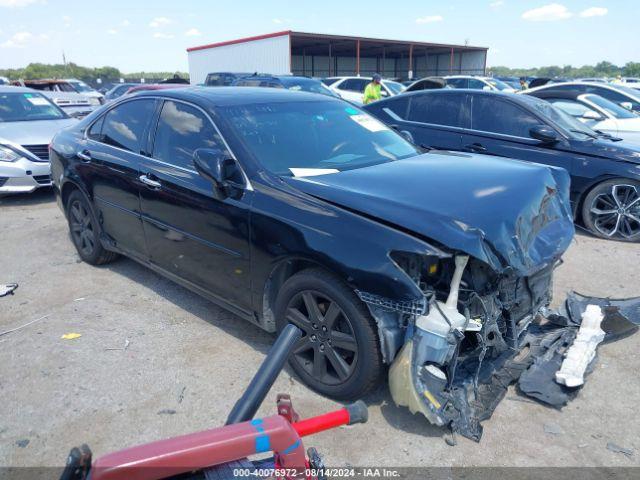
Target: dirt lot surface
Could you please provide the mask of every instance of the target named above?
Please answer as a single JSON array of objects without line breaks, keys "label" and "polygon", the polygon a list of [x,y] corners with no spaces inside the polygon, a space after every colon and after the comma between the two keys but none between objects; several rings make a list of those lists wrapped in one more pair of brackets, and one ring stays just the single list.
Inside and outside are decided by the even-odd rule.
[{"label": "dirt lot surface", "polygon": [[[16,295],[0,298],[0,333],[47,315],[30,326],[0,337],[0,466],[61,466],[70,447],[86,441],[97,455],[132,445],[221,425],[264,357],[274,337],[126,258],[100,269],[80,262],[68,237],[66,223],[50,192],[39,192],[31,196],[0,199],[0,283],[19,282]],[[370,423],[326,432],[306,440],[306,446],[316,446],[331,466],[640,466],[640,418],[637,408],[640,397],[640,334],[600,347],[597,367],[576,399],[560,412],[525,400],[511,389],[490,420],[484,422],[484,435],[480,444],[458,437],[458,446],[448,446],[443,440],[443,430],[430,425],[427,420],[393,404],[386,385],[365,400],[370,406]],[[555,278],[555,304],[559,304],[569,290],[597,296],[626,297],[640,295],[640,246],[596,239],[578,234]],[[290,392],[297,410],[307,417],[333,409],[338,405],[309,391],[288,370],[282,373],[259,413],[274,414],[275,393]],[[609,441],[634,451],[632,456],[612,452],[605,447]],[[60,339],[69,332],[83,335],[73,340]]]}]

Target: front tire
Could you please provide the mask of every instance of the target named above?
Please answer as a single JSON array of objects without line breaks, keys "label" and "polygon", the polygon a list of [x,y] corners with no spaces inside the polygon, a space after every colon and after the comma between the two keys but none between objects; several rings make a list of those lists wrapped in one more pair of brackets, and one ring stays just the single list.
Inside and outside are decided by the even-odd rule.
[{"label": "front tire", "polygon": [[67,217],[72,241],[81,259],[85,262],[94,265],[100,265],[112,262],[118,257],[117,253],[106,250],[101,244],[99,239],[100,229],[99,225],[88,202],[85,197],[80,191],[77,190],[71,193],[67,202]]},{"label": "front tire", "polygon": [[582,217],[586,228],[597,237],[629,242],[640,242],[640,182],[633,180],[620,178],[605,181],[597,185],[588,193],[584,200],[582,210]]},{"label": "front tire", "polygon": [[303,330],[304,334],[296,346],[289,360],[291,367],[304,382],[315,391],[338,400],[353,400],[359,398],[373,390],[379,381],[383,370],[380,346],[375,323],[366,307],[349,287],[337,277],[321,269],[312,269],[299,272],[286,281],[280,290],[276,303],[277,326],[279,330],[291,322]]}]

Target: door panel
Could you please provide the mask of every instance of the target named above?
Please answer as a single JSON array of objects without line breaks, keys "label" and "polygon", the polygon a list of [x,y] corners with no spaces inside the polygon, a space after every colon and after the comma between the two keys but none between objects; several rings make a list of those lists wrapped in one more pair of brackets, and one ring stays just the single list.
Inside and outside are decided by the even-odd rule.
[{"label": "door panel", "polygon": [[192,153],[194,149],[216,147],[224,149],[224,145],[208,118],[199,110],[192,106],[167,100],[162,109],[154,140],[153,157],[144,160],[140,167],[141,175],[152,181],[141,190],[141,204],[143,223],[151,262],[173,274],[244,310],[250,310],[249,210],[252,192],[247,191],[238,199],[227,198],[221,201],[215,197],[211,182],[200,176],[192,165]]},{"label": "door panel", "polygon": [[146,259],[146,248],[140,212],[140,201],[139,162],[143,158],[140,154],[145,146],[149,120],[152,116],[156,104],[155,100],[150,99],[125,102],[111,110],[90,128],[87,137],[77,153],[82,168],[78,169],[90,191],[95,203],[103,231],[115,242],[116,246],[129,254]]}]

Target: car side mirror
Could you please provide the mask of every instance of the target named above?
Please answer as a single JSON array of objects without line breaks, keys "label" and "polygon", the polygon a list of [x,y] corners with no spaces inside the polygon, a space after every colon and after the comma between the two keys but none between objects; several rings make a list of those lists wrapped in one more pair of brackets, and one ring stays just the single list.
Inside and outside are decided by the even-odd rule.
[{"label": "car side mirror", "polygon": [[587,120],[596,120],[594,121],[602,120],[603,118],[599,113],[593,110],[587,110],[582,114],[581,118]]},{"label": "car side mirror", "polygon": [[193,162],[196,170],[200,175],[213,183],[214,191],[217,197],[221,200],[228,197],[237,198],[241,195],[245,187],[241,171],[235,159],[231,158],[221,150],[217,149],[206,149],[202,148],[194,151],[193,156]]},{"label": "car side mirror", "polygon": [[631,110],[633,110],[633,104],[630,102],[621,102],[620,105],[621,106],[626,109]]},{"label": "car side mirror", "polygon": [[558,136],[557,132],[553,129],[545,125],[538,125],[533,127],[528,131],[531,137],[544,143],[554,143],[558,141]]},{"label": "car side mirror", "polygon": [[484,86],[483,86],[482,90],[486,91],[490,91],[492,90],[490,86],[486,85]]},{"label": "car side mirror", "polygon": [[387,91],[383,90],[381,90],[380,95],[381,93],[381,97],[388,97],[389,95],[389,93]]}]

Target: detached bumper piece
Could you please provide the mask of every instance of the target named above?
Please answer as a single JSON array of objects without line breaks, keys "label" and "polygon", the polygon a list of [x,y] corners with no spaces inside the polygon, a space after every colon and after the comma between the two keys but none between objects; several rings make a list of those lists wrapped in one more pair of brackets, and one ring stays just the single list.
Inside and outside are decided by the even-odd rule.
[{"label": "detached bumper piece", "polygon": [[[407,341],[391,367],[389,375],[390,388],[395,402],[399,405],[407,406],[413,413],[420,412],[436,425],[442,426],[449,425],[453,431],[478,442],[483,434],[481,422],[489,418],[505,395],[509,386],[517,382],[519,392],[555,408],[561,408],[577,395],[581,386],[571,387],[560,383],[555,374],[560,371],[568,351],[578,336],[585,311],[599,307],[603,317],[599,327],[604,333],[604,343],[628,336],[640,328],[640,298],[617,300],[588,297],[571,292],[568,296],[563,307],[558,311],[546,311],[534,319],[519,339],[517,348],[509,347],[491,359],[486,355],[487,351],[481,347],[454,358],[444,371],[432,364],[424,364],[420,352],[420,332]],[[585,375],[591,371],[595,362],[595,350],[599,342],[595,342],[578,359],[587,364]],[[580,337],[585,338],[585,328]]]}]

